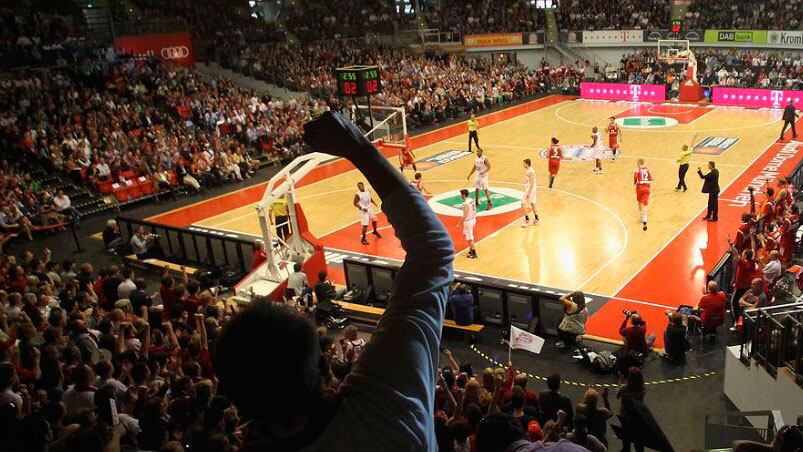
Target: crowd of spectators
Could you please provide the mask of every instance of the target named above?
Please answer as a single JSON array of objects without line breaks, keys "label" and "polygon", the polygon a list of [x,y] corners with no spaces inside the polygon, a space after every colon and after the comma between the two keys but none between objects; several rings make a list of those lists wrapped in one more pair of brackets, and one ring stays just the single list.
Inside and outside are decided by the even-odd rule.
[{"label": "crowd of spectators", "polygon": [[506,32],[534,32],[545,28],[545,15],[543,9],[536,8],[535,3],[529,0],[518,0],[501,3],[490,0],[473,0],[467,1],[441,0],[430,2],[419,2],[427,26],[445,32],[457,33],[461,35]]},{"label": "crowd of spectators", "polygon": [[52,11],[27,10],[8,7],[0,7],[0,67],[5,69],[23,66],[43,66],[64,65],[75,62],[81,54],[92,50],[91,45],[76,35],[71,26],[71,18]]},{"label": "crowd of spectators", "polygon": [[0,89],[0,103],[7,107],[1,115],[4,138],[44,165],[68,176],[76,183],[96,183],[143,176],[153,178],[154,183],[167,182],[169,178],[165,173],[175,172],[178,181],[196,190],[218,181],[247,179],[264,155],[275,161],[287,159],[301,153],[300,125],[324,107],[320,102],[306,98],[285,101],[264,96],[237,87],[230,80],[218,79],[207,84],[195,71],[185,68],[164,66],[154,61],[140,61],[124,58],[113,63],[90,61],[75,69],[58,69],[32,73],[3,83]]},{"label": "crowd of spectators", "polygon": [[695,29],[719,28],[724,29],[792,30],[797,30],[803,17],[803,3],[799,0],[771,0],[767,1],[735,0],[693,0],[685,13],[685,27]]},{"label": "crowd of spectators", "polygon": [[[788,53],[777,53],[757,50],[711,49],[694,48],[694,52],[698,65],[698,82],[704,86],[720,86],[798,90],[803,89],[803,60],[800,54]],[[641,50],[622,56],[618,66],[607,64],[602,67],[596,66],[588,78],[629,83],[664,84],[676,86],[669,91],[677,91],[677,83],[681,82],[684,76],[684,67],[680,64],[671,65],[659,59],[656,50]]]},{"label": "crowd of spectators", "polygon": [[343,104],[336,96],[336,84],[331,68],[353,64],[376,64],[382,68],[383,92],[371,98],[375,104],[405,107],[413,127],[441,122],[470,111],[479,111],[510,101],[552,90],[576,90],[584,72],[583,65],[551,65],[544,63],[538,68],[533,69],[512,61],[494,61],[484,58],[444,54],[416,55],[400,49],[379,48],[356,41],[341,42],[319,42],[291,49],[285,43],[224,47],[219,54],[222,64],[243,73],[286,86],[298,91],[306,91],[337,109]]},{"label": "crowd of spectators", "polygon": [[648,1],[628,0],[614,3],[604,0],[569,0],[560,2],[556,15],[560,30],[612,30],[635,29],[667,29],[669,24],[671,5],[668,0],[652,0]]}]

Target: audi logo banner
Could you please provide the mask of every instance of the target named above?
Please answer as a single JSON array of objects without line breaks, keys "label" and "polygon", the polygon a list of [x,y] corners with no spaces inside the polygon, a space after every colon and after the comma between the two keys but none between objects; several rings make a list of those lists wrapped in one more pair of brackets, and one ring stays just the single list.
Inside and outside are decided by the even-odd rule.
[{"label": "audi logo banner", "polygon": [[115,38],[115,46],[119,51],[132,54],[139,57],[146,58],[154,57],[166,62],[188,65],[194,65],[194,57],[191,40],[189,33],[171,33],[169,34],[157,34],[147,35],[125,36]]}]

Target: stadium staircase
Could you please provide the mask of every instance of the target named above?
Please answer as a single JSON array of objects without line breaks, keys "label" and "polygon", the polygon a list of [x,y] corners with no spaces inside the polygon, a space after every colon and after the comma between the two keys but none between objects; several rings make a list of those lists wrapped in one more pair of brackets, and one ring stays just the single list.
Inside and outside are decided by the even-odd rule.
[{"label": "stadium staircase", "polygon": [[294,97],[306,96],[306,93],[292,91],[234,71],[224,68],[217,63],[211,61],[207,63],[196,63],[196,69],[206,81],[211,81],[218,77],[222,77],[230,80],[237,85],[243,88],[271,95],[272,96],[287,99]]},{"label": "stadium staircase", "polygon": [[113,40],[113,31],[110,10],[105,7],[97,5],[91,2],[88,2],[81,7],[81,17],[84,19],[77,21],[76,25],[81,36],[92,36],[96,41],[104,43],[111,43]]}]

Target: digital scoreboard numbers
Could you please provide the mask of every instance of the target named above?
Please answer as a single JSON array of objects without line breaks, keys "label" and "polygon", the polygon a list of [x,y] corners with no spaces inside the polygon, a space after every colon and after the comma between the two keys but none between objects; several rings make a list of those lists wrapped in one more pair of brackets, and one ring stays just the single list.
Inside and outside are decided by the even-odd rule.
[{"label": "digital scoreboard numbers", "polygon": [[381,74],[378,66],[351,66],[342,68],[335,69],[335,74],[337,82],[337,94],[344,97],[367,96],[373,95],[381,92]]},{"label": "digital scoreboard numbers", "polygon": [[683,25],[683,21],[681,20],[676,19],[671,21],[670,30],[670,32],[675,33],[679,33],[682,31]]}]

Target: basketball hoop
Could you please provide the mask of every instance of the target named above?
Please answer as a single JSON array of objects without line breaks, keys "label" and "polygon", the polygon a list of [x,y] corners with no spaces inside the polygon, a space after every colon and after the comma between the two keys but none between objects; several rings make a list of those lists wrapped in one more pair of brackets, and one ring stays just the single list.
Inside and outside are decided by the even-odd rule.
[{"label": "basketball hoop", "polygon": [[669,65],[671,65],[675,64],[676,60],[676,56],[668,56],[667,55],[666,60]]}]

